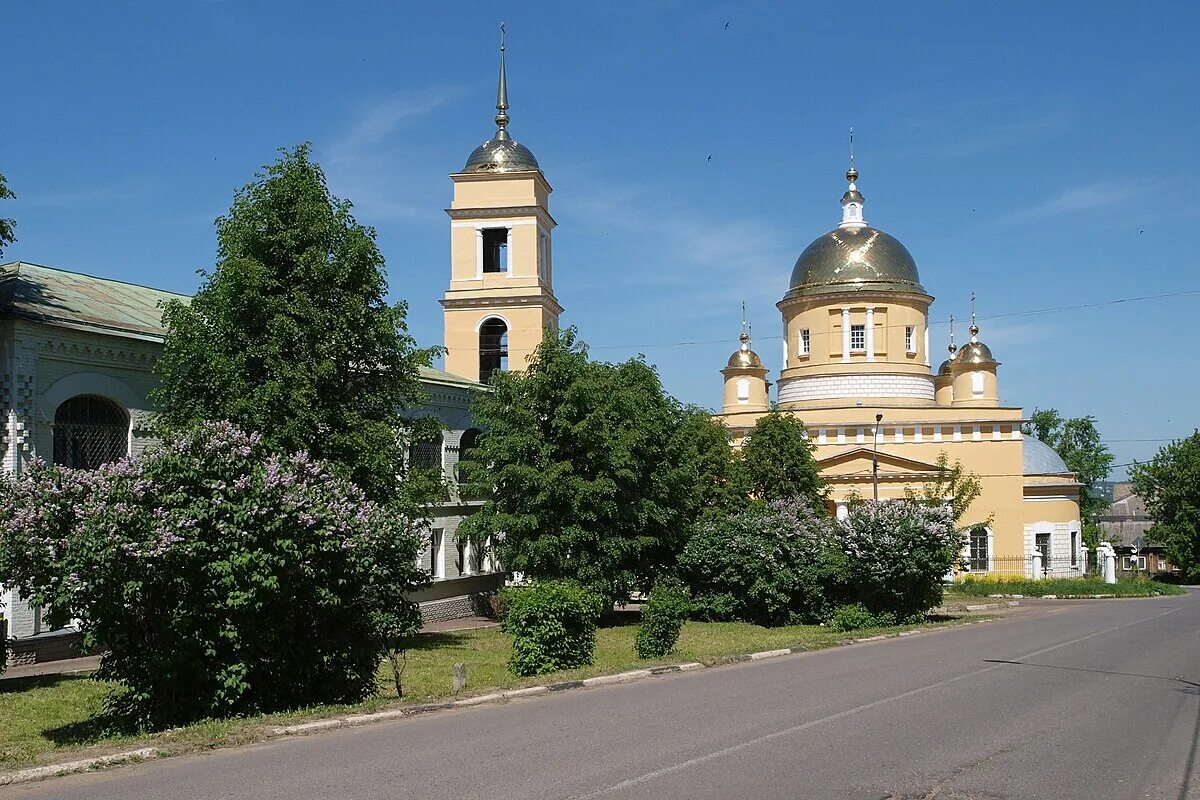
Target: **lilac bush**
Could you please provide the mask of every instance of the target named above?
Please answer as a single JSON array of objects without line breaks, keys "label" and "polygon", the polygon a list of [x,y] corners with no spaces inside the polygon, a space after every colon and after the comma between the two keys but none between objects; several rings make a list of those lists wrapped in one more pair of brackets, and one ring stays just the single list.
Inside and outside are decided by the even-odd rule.
[{"label": "lilac bush", "polygon": [[0,488],[0,580],[47,607],[51,625],[75,621],[83,632],[85,646],[104,651],[98,677],[118,683],[106,709],[116,720],[151,727],[319,703],[357,701],[375,690],[379,660],[392,643],[419,630],[419,611],[404,595],[428,579],[417,566],[421,542],[419,525],[367,500],[360,489],[302,453],[283,455],[270,451],[259,438],[227,423],[207,423],[152,447],[135,460],[123,460],[87,473],[38,463]]},{"label": "lilac bush", "polygon": [[849,602],[859,602],[874,614],[889,614],[899,621],[913,620],[940,603],[942,596],[942,580],[960,560],[965,534],[956,529],[950,509],[903,501],[862,502],[851,507],[847,518],[838,522],[834,531],[839,546],[846,558]]},{"label": "lilac bush", "polygon": [[814,512],[808,503],[800,500],[779,500],[725,517],[703,518],[678,560],[679,575],[692,591],[693,615],[706,620],[742,620],[768,625],[822,621],[836,604],[844,570],[844,558],[836,542],[831,520]]}]

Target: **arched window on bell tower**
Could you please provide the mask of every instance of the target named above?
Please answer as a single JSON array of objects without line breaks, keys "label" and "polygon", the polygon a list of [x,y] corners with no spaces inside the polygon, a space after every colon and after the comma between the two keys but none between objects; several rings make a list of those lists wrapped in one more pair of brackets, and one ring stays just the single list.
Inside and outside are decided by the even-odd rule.
[{"label": "arched window on bell tower", "polygon": [[493,317],[486,320],[479,327],[479,381],[484,384],[489,381],[493,371],[508,371],[508,325],[501,319]]}]

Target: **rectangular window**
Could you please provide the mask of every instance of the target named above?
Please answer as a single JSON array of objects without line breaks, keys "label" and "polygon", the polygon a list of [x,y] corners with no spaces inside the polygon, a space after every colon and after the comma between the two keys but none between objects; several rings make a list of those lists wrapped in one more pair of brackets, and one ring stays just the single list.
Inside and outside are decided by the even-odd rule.
[{"label": "rectangular window", "polygon": [[969,565],[971,571],[987,571],[989,567],[988,536],[986,529],[973,529],[970,534],[970,554]]},{"label": "rectangular window", "polygon": [[465,540],[459,540],[456,542],[457,550],[457,554],[456,569],[460,575],[465,575],[470,573],[468,559],[467,544]]},{"label": "rectangular window", "polygon": [[1051,548],[1050,537],[1050,533],[1036,533],[1035,538],[1035,546],[1041,555],[1042,567],[1043,573],[1049,572],[1050,566]]},{"label": "rectangular window", "polygon": [[905,348],[907,353],[916,353],[915,334],[915,326],[906,326],[905,331]]},{"label": "rectangular window", "polygon": [[855,324],[851,325],[850,348],[852,352],[865,352],[866,348],[866,333],[864,324]]},{"label": "rectangular window", "polygon": [[435,529],[431,532],[430,541],[430,572],[432,579],[438,579],[444,577],[443,549],[443,529]]},{"label": "rectangular window", "polygon": [[739,378],[737,381],[737,398],[740,403],[748,403],[750,396],[750,381],[746,378]]},{"label": "rectangular window", "polygon": [[483,259],[482,272],[487,273],[508,273],[508,228],[495,228],[482,230],[483,242]]},{"label": "rectangular window", "polygon": [[800,331],[799,348],[799,355],[810,355],[810,330],[806,328]]},{"label": "rectangular window", "polygon": [[1071,531],[1071,558],[1070,563],[1072,567],[1078,566],[1079,548],[1079,532]]}]

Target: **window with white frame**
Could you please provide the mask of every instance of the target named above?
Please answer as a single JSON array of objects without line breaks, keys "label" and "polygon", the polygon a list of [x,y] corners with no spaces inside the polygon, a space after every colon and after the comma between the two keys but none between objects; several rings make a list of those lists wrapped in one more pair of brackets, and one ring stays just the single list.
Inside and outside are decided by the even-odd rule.
[{"label": "window with white frame", "polygon": [[989,567],[989,538],[987,529],[981,527],[971,529],[969,543],[969,567],[971,571],[987,571]]},{"label": "window with white frame", "polygon": [[971,376],[972,396],[979,397],[984,394],[984,374],[980,371],[974,371]]},{"label": "window with white frame", "polygon": [[444,577],[444,560],[443,547],[444,533],[443,529],[438,528],[432,530],[430,537],[430,574],[433,579],[439,579]]},{"label": "window with white frame", "polygon": [[865,352],[866,348],[866,335],[865,324],[851,324],[850,348],[852,352]]},{"label": "window with white frame", "polygon": [[750,396],[750,381],[746,378],[739,378],[737,381],[737,398],[740,403],[748,403]]},{"label": "window with white frame", "polygon": [[799,355],[806,356],[810,354],[810,330],[806,328],[800,330],[799,341]]},{"label": "window with white frame", "polygon": [[507,228],[487,228],[482,230],[483,246],[483,255],[482,273],[507,273],[509,268],[508,257],[509,232]]},{"label": "window with white frame", "polygon": [[916,347],[915,326],[905,326],[905,349],[907,353],[917,353]]}]

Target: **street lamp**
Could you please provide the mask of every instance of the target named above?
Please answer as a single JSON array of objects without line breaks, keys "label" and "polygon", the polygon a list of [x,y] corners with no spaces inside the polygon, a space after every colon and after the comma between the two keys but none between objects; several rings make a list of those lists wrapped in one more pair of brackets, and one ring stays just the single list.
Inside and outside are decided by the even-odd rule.
[{"label": "street lamp", "polygon": [[873,485],[874,501],[878,502],[879,497],[878,492],[878,469],[879,465],[878,458],[878,444],[880,427],[883,417],[883,413],[877,413],[875,418],[876,424],[874,428],[873,445]]}]

